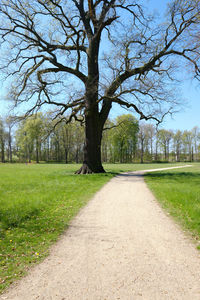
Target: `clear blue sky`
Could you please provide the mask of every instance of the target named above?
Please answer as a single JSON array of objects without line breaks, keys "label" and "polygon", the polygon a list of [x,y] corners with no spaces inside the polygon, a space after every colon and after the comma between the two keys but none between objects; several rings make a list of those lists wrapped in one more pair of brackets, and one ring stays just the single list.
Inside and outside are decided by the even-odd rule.
[{"label": "clear blue sky", "polygon": [[[186,105],[182,107],[178,113],[174,114],[173,119],[169,115],[165,120],[162,125],[165,129],[172,129],[189,130],[196,126],[200,126],[200,82],[194,81],[189,80],[191,79],[185,79],[182,83],[180,90],[182,95],[182,98],[186,100]],[[161,1],[157,0],[146,0],[146,5],[155,12],[159,14],[160,20],[164,15],[166,8],[166,4],[170,1],[164,0]]]},{"label": "clear blue sky", "polygon": [[[191,129],[195,126],[200,126],[200,83],[189,80],[183,80],[181,90],[182,98],[187,100],[187,104],[181,110],[181,111],[174,115],[172,119],[169,115],[165,120],[162,126],[167,129],[178,129],[182,130]],[[146,6],[149,12],[151,9],[155,13],[159,14],[161,20],[162,19],[166,6],[167,1],[151,0],[146,0]],[[8,106],[9,106],[7,102],[3,101],[5,97],[6,91],[6,87],[2,88],[3,84],[4,83],[0,82],[0,116],[4,115],[7,111]],[[121,110],[118,106],[114,106],[111,113],[111,117],[115,117],[116,115],[124,113],[129,113],[125,110]],[[137,115],[134,116],[138,117]]]},{"label": "clear blue sky", "polygon": [[[196,126],[200,126],[200,82],[189,79],[184,79],[180,87],[180,91],[183,101],[184,105],[180,109],[180,111],[175,114],[172,117],[168,115],[160,126],[166,129],[172,129],[189,130]],[[159,16],[161,23],[163,18],[166,10],[167,4],[170,1],[164,0],[147,0],[145,5],[149,11],[151,11]],[[114,106],[111,115],[113,117],[120,113],[120,114],[124,113],[128,113],[125,109],[120,109],[116,106]],[[188,77],[187,73],[185,76]],[[138,117],[137,113],[135,116]]]}]

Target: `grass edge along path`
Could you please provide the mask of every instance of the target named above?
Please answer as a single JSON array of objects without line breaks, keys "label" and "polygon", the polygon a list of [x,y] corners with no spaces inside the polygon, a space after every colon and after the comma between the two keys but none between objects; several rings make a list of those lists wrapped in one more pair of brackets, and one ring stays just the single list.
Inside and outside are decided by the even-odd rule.
[{"label": "grass edge along path", "polygon": [[87,176],[78,176],[73,174],[78,166],[53,165],[32,165],[28,166],[20,165],[16,166],[10,165],[1,165],[0,176],[0,291],[2,291],[7,287],[15,280],[26,274],[27,270],[33,265],[41,261],[48,255],[50,245],[55,242],[63,231],[67,228],[70,221],[98,190],[115,175],[111,173],[103,175],[99,174],[94,174]]},{"label": "grass edge along path", "polygon": [[74,165],[68,165],[56,164],[52,165],[42,164],[38,165],[10,164],[0,164],[0,293],[14,281],[22,277],[30,267],[44,259],[48,254],[50,245],[56,241],[60,235],[67,227],[70,221],[98,190],[113,177],[120,172],[125,172],[163,167],[176,166],[173,164],[110,164],[104,166],[108,173],[104,174],[79,175],[74,175],[75,170],[80,166]]},{"label": "grass edge along path", "polygon": [[176,169],[149,173],[144,174],[144,178],[146,183],[149,188],[153,193],[156,199],[160,204],[162,208],[166,211],[185,232],[191,236],[197,247],[200,251],[200,164],[195,163],[191,168]]}]

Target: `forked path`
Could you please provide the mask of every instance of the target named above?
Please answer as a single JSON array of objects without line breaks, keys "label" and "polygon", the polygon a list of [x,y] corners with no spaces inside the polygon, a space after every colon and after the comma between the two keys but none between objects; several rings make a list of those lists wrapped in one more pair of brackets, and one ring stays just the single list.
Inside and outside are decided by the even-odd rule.
[{"label": "forked path", "polygon": [[7,293],[1,296],[0,299],[19,300],[133,300],[139,299],[152,300],[174,299],[187,300],[200,300],[200,260],[199,254],[195,247],[167,215],[163,212],[144,182],[142,172],[133,172],[125,174],[118,175],[102,188],[72,222],[70,227],[52,249],[49,257],[42,263],[31,270],[29,274]]}]

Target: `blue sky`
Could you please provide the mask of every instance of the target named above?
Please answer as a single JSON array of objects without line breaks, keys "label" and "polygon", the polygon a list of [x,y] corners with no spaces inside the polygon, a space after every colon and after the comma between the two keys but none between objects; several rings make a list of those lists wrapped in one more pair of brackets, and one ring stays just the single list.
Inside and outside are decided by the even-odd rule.
[{"label": "blue sky", "polygon": [[[186,79],[182,81],[181,90],[181,97],[186,100],[186,105],[183,106],[179,112],[173,115],[173,119],[171,116],[167,116],[164,121],[162,125],[163,128],[170,129],[190,130],[195,126],[200,126],[200,118],[199,114],[200,110],[200,83]],[[159,14],[161,21],[168,1],[162,0],[164,1],[152,0],[146,0],[146,6],[149,12],[151,9],[155,13]],[[4,83],[0,82],[0,116],[5,114],[7,111],[8,103],[2,100],[5,98],[6,91],[6,87],[3,88],[3,84]],[[112,118],[119,114],[128,113],[127,111],[121,109],[117,106],[114,106],[110,116]],[[138,117],[137,115],[134,116]]]},{"label": "blue sky", "polygon": [[[200,82],[189,79],[184,79],[181,85],[180,91],[182,95],[183,101],[186,100],[186,104],[181,108],[179,112],[173,115],[173,117],[167,116],[161,126],[167,129],[172,129],[189,130],[196,126],[200,126]],[[166,6],[169,1],[163,0],[162,1],[156,0],[146,0],[146,5],[155,12],[159,14],[160,20],[165,12]]]}]

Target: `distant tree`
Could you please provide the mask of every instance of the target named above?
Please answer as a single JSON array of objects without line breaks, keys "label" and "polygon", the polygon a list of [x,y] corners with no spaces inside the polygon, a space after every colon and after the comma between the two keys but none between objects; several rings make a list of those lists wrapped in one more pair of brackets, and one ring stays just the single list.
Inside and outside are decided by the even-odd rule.
[{"label": "distant tree", "polygon": [[148,124],[147,129],[147,133],[149,141],[150,147],[151,160],[155,159],[154,158],[154,153],[153,146],[156,134],[156,129],[154,125],[152,124]]},{"label": "distant tree", "polygon": [[65,124],[67,123],[63,124],[62,125],[61,133],[62,135],[62,140],[65,156],[65,163],[67,164],[68,162],[69,152],[72,146],[73,133],[72,132],[72,126],[69,125],[71,124]]},{"label": "distant tree", "polygon": [[164,154],[164,158],[165,160],[169,160],[170,144],[170,142],[173,136],[173,132],[170,130],[169,130],[162,129],[158,131],[158,142],[161,148],[162,150],[163,148]]},{"label": "distant tree", "polygon": [[101,148],[102,146],[102,161],[105,162],[114,162],[114,150],[113,139],[113,135],[115,128],[116,125],[115,125],[114,121],[107,119],[106,124],[105,122],[103,134]]},{"label": "distant tree", "polygon": [[8,149],[7,153],[8,151],[8,162],[9,160],[12,164],[12,148],[13,138],[12,131],[13,127],[15,124],[15,118],[12,116],[7,116],[5,122],[5,124],[7,128],[7,137]]},{"label": "distant tree", "polygon": [[[192,131],[186,130],[183,132],[182,139],[185,155],[187,160],[192,161],[193,161],[193,136]],[[188,159],[187,157],[188,155]]]},{"label": "distant tree", "polygon": [[72,160],[76,162],[76,163],[80,163],[83,159],[84,147],[84,140],[85,142],[84,133],[84,128],[80,123],[74,122],[69,125],[73,124],[72,125],[73,137],[72,143],[73,141],[72,156]]},{"label": "distant tree", "polygon": [[5,130],[3,121],[0,117],[0,141],[1,157],[1,162],[4,163],[5,161]]},{"label": "distant tree", "polygon": [[114,150],[115,154],[115,158],[121,163],[128,162],[132,162],[133,158],[133,156],[136,150],[137,138],[138,126],[138,122],[136,118],[130,114],[126,114],[126,115],[117,116],[115,124],[116,126],[112,133],[113,137]]},{"label": "distant tree", "polygon": [[[61,132],[61,128],[59,125],[55,127],[54,130],[52,130],[50,137],[50,141],[51,157],[53,160],[58,162],[62,161],[62,141]],[[53,127],[54,127],[55,123],[52,123]],[[56,123],[56,120],[55,121]]]},{"label": "distant tree", "polygon": [[23,121],[22,122],[16,134],[17,142],[22,152],[24,153],[26,160],[30,162],[32,158],[33,151],[35,151],[35,159],[38,164],[40,159],[41,146],[42,138],[44,135],[44,119],[42,113],[37,113],[39,114],[34,115],[27,119]]},{"label": "distant tree", "polygon": [[178,162],[180,162],[181,149],[182,145],[182,132],[179,130],[177,130],[173,135],[173,141],[175,156],[175,160]]},{"label": "distant tree", "polygon": [[18,148],[18,152],[19,160],[22,161],[30,162],[33,150],[33,142],[30,136],[27,132],[25,128],[25,120],[23,121],[21,121],[15,135],[17,148]]},{"label": "distant tree", "polygon": [[148,150],[149,146],[149,142],[151,137],[150,129],[149,124],[143,123],[145,122],[140,122],[139,124],[138,141],[138,147],[140,158],[140,162],[143,163],[144,161],[144,157],[146,151],[146,154],[149,154]]},{"label": "distant tree", "polygon": [[58,121],[60,123],[54,128],[52,137],[56,144],[56,156],[58,160],[58,161],[63,160],[65,160],[65,163],[68,163],[70,150],[73,148],[73,142],[74,136],[73,138],[74,130],[74,123],[66,124],[65,120],[59,118],[55,120],[55,125]]},{"label": "distant tree", "polygon": [[200,143],[200,132],[199,127],[195,126],[192,130],[193,140],[194,150],[195,156],[194,160],[198,160],[199,156],[198,154],[199,150],[198,152],[198,147]]},{"label": "distant tree", "polygon": [[69,114],[68,122],[75,118],[84,123],[85,129],[84,163],[78,173],[104,172],[101,161],[101,144],[103,128],[112,107],[112,103],[116,103],[125,108],[135,110],[141,119],[162,121],[164,115],[175,110],[177,104],[169,89],[174,90],[173,80],[182,66],[186,63],[198,79],[200,74],[199,64],[200,52],[199,35],[198,35],[200,20],[199,16],[200,2],[196,0],[191,1],[179,0],[171,1],[168,6],[167,19],[160,24],[148,15],[148,10],[143,9],[142,2],[129,0],[39,0],[1,0],[0,9],[0,38],[2,58],[0,68],[14,79],[10,92],[10,97],[15,100],[15,105],[28,103],[27,115],[47,104],[54,105],[62,117],[67,110]]}]

